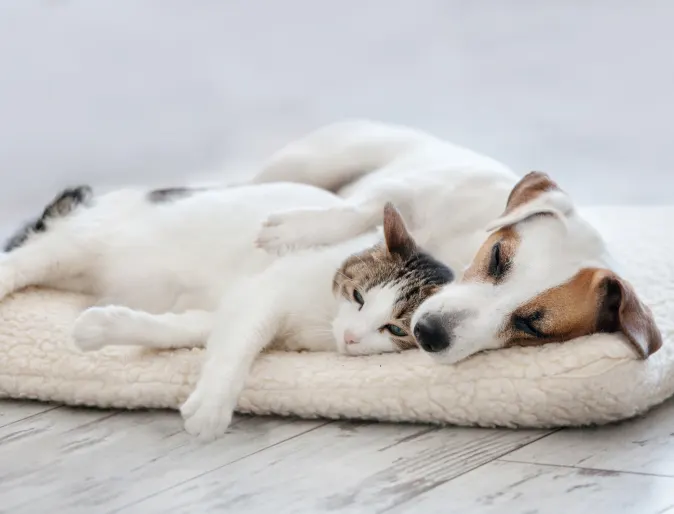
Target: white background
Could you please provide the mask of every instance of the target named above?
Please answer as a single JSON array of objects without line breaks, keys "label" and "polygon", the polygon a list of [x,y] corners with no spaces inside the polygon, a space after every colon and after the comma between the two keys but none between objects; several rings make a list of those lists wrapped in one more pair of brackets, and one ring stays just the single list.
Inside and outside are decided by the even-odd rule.
[{"label": "white background", "polygon": [[184,182],[198,174],[240,162],[257,162],[290,139],[324,123],[359,116],[413,124],[497,157],[522,173],[535,168],[548,171],[581,203],[672,203],[674,155],[674,2],[497,0],[474,2],[455,0],[93,0],[67,1],[1,0],[0,7],[0,213],[3,225],[38,210],[58,188],[82,182],[106,186],[130,183],[167,184]]}]

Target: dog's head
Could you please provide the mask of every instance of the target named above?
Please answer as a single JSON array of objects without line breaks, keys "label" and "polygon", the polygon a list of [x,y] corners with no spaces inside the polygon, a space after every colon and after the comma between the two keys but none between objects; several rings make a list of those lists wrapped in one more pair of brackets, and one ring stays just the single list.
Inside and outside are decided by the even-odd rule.
[{"label": "dog's head", "polygon": [[525,346],[539,345],[550,342],[564,342],[574,338],[599,332],[622,332],[643,360],[662,346],[661,336],[648,307],[641,302],[630,284],[606,267],[605,247],[599,234],[576,213],[568,196],[544,173],[532,172],[524,177],[510,193],[505,212],[487,228],[491,232],[458,282],[446,286],[420,306],[412,321],[414,334],[420,346],[440,363],[452,364],[481,351],[519,345]]}]

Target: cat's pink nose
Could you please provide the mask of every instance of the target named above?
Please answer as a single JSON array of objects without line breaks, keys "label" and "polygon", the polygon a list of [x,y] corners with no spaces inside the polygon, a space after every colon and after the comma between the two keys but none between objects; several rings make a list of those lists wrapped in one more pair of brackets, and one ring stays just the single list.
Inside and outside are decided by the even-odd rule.
[{"label": "cat's pink nose", "polygon": [[358,344],[359,342],[358,338],[351,331],[347,330],[344,334],[344,341],[346,345]]}]

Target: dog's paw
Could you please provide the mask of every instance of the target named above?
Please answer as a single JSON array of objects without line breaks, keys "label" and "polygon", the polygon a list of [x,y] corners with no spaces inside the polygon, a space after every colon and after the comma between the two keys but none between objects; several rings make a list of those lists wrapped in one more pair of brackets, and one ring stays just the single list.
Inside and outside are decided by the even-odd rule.
[{"label": "dog's paw", "polygon": [[225,393],[221,390],[200,383],[180,409],[181,414],[184,420],[184,428],[188,433],[205,441],[212,441],[224,435],[231,423],[233,414],[236,404],[236,399],[231,395]]},{"label": "dog's paw", "polygon": [[258,235],[255,245],[269,252],[285,253],[289,248],[300,249],[312,246],[315,238],[316,225],[316,215],[322,211],[297,210],[270,215],[263,225]]},{"label": "dog's paw", "polygon": [[270,215],[263,224],[256,241],[256,246],[270,252],[282,253],[290,249],[296,250],[335,243],[342,240],[344,228],[348,228],[349,221],[341,209],[299,209]]},{"label": "dog's paw", "polygon": [[103,307],[92,307],[84,311],[75,321],[72,332],[74,343],[81,351],[95,351],[115,342],[118,338],[118,329],[120,322],[128,316],[128,309],[120,306],[107,306]]}]

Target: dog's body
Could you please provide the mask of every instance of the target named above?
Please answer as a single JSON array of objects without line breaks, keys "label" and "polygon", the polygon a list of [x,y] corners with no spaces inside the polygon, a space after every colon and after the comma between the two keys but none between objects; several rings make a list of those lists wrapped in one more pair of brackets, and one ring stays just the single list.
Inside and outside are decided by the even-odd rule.
[{"label": "dog's body", "polygon": [[278,213],[271,217],[259,237],[259,245],[271,251],[290,245],[299,248],[342,241],[371,229],[379,223],[381,210],[386,202],[393,202],[400,211],[418,244],[455,270],[461,270],[469,264],[485,238],[485,226],[501,214],[510,192],[519,178],[504,165],[492,159],[411,128],[366,121],[353,121],[330,125],[292,143],[273,156],[253,179],[253,183],[292,182],[307,184],[333,191],[345,200],[345,204],[331,209],[298,209]]},{"label": "dog's body", "polygon": [[579,215],[568,196],[544,173],[531,173],[520,180],[501,163],[411,129],[364,121],[330,125],[288,146],[273,158],[253,182],[294,181],[336,190],[347,204],[320,210],[299,209],[270,216],[260,235],[259,244],[271,251],[290,243],[301,247],[317,244],[332,244],[370,229],[383,202],[392,200],[400,207],[416,240],[456,271],[466,270],[461,280],[446,287],[419,307],[414,319],[415,335],[421,347],[442,363],[455,363],[477,352],[514,345],[532,345],[563,341],[597,332],[622,332],[641,358],[645,358],[661,347],[661,337],[648,308],[641,303],[631,286],[617,274],[600,234]]}]

